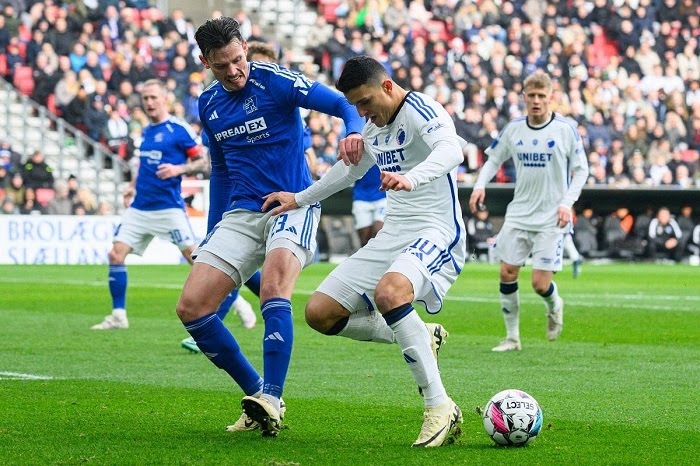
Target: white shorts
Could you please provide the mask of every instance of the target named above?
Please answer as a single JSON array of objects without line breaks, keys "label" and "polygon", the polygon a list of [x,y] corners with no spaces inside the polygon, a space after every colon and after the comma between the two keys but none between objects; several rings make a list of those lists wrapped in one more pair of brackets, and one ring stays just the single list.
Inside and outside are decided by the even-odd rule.
[{"label": "white shorts", "polygon": [[375,201],[353,201],[352,208],[352,214],[354,218],[355,229],[360,229],[372,226],[376,222],[384,222],[387,200],[385,198]]},{"label": "white shorts", "polygon": [[186,213],[183,209],[174,208],[152,211],[145,211],[129,207],[125,212],[120,223],[115,229],[113,242],[121,242],[130,246],[135,254],[141,256],[154,237],[160,237],[174,244],[182,251],[196,244],[195,236]]},{"label": "white shorts", "polygon": [[232,278],[237,285],[246,282],[263,263],[268,251],[281,247],[291,250],[299,260],[302,268],[312,261],[316,248],[316,234],[320,216],[320,203],[286,212],[273,217],[268,213],[256,212],[240,209],[227,212],[202,242],[193,254],[195,261],[209,264],[221,270]]},{"label": "white shorts", "polygon": [[499,260],[505,263],[521,267],[525,265],[527,258],[532,254],[532,269],[556,272],[562,270],[563,249],[564,233],[560,230],[556,229],[540,232],[528,231],[514,228],[504,224],[497,237],[494,247],[494,251]]},{"label": "white shorts", "polygon": [[412,238],[381,230],[376,237],[334,269],[316,290],[331,297],[352,313],[361,310],[375,310],[374,290],[381,277],[388,272],[397,272],[405,276],[412,284],[414,292],[414,301],[422,304],[430,314],[441,311],[443,299],[451,285],[455,282],[464,263],[464,241],[458,242],[451,252],[445,244],[440,245],[422,237]]}]

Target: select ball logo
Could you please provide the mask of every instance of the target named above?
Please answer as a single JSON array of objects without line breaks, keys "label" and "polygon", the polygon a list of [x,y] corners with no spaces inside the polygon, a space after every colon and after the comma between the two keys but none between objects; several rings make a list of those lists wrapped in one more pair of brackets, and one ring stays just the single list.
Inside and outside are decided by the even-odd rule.
[{"label": "select ball logo", "polygon": [[497,445],[512,446],[522,446],[527,444],[536,437],[541,429],[543,419],[542,412],[536,400],[528,394],[520,390],[505,390],[493,396],[487,404],[483,412],[483,424],[487,434]]}]

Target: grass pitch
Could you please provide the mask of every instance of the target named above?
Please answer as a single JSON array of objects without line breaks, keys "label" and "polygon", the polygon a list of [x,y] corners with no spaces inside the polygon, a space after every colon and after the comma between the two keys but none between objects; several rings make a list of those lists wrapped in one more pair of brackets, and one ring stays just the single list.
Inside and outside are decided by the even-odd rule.
[{"label": "grass pitch", "polygon": [[[566,303],[564,332],[559,342],[546,342],[544,306],[529,286],[530,268],[524,269],[520,280],[522,353],[495,354],[489,351],[504,335],[499,307],[497,266],[468,264],[448,296],[441,314],[430,317],[421,311],[423,319],[440,322],[451,332],[440,361],[444,384],[464,413],[463,436],[453,445],[424,451],[410,448],[422,423],[422,401],[397,347],[322,336],[307,327],[302,316],[305,300],[332,267],[321,263],[304,270],[294,295],[295,345],[284,397],[288,407],[285,430],[275,439],[261,438],[259,433],[227,433],[223,428],[239,417],[241,390],[201,355],[189,354],[178,346],[185,333],[173,310],[189,268],[185,266],[133,266],[129,268],[129,330],[97,332],[88,329],[110,311],[106,266],[0,266],[0,464],[379,465],[467,464],[474,465],[533,464],[591,464],[668,465],[697,464],[700,445],[700,275],[695,267],[642,264],[585,265],[582,277],[573,281],[569,267],[555,277]],[[524,448],[496,448],[484,432],[476,409],[504,388],[521,388],[537,398],[544,412],[544,428],[533,444]],[[226,322],[253,363],[261,369],[262,322],[253,330],[244,330],[233,313]],[[257,306],[257,300],[246,290],[243,295]]]}]

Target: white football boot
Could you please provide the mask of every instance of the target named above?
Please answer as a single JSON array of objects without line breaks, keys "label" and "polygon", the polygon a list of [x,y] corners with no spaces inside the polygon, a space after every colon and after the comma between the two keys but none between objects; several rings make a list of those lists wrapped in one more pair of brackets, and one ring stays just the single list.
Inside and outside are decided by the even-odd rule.
[{"label": "white football boot", "polygon": [[129,325],[128,320],[126,316],[122,317],[117,316],[112,314],[106,316],[102,322],[91,327],[92,330],[103,330],[124,329],[128,329]]},{"label": "white football boot", "polygon": [[412,446],[415,447],[437,447],[451,443],[461,434],[461,429],[460,425],[463,420],[462,413],[459,407],[454,403],[452,399],[448,399],[446,403],[440,406],[434,407],[426,407],[424,413],[424,419],[420,434]]},{"label": "white football boot", "polygon": [[257,320],[256,315],[252,307],[248,301],[247,301],[239,294],[232,306],[234,311],[239,317],[243,327],[247,329],[251,329],[255,327]]},{"label": "white football boot", "polygon": [[555,341],[560,335],[562,331],[563,327],[563,321],[564,303],[563,298],[559,297],[554,308],[551,312],[547,312],[547,329],[546,333],[549,341]]},{"label": "white football boot", "polygon": [[516,340],[508,338],[499,343],[496,347],[492,348],[493,353],[494,352],[521,351],[521,344],[519,340]]}]

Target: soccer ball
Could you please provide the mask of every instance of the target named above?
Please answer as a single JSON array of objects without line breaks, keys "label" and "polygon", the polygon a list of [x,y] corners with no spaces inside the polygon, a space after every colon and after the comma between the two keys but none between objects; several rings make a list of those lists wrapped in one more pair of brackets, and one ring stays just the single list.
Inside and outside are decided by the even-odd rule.
[{"label": "soccer ball", "polygon": [[515,446],[522,446],[527,444],[537,436],[542,426],[543,417],[542,412],[536,400],[524,391],[513,389],[508,389],[498,393],[489,400],[483,412],[483,424],[486,432],[494,442],[500,445]]}]

